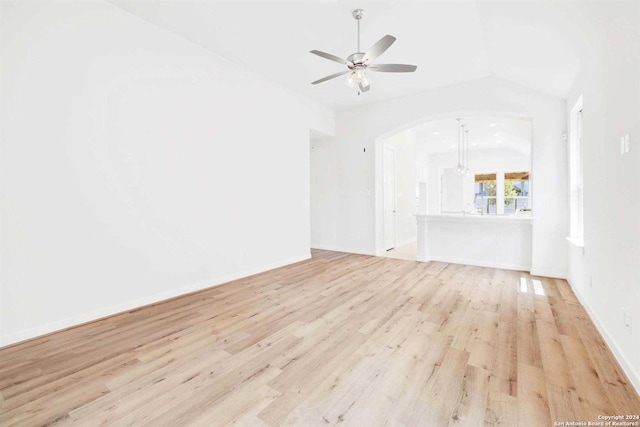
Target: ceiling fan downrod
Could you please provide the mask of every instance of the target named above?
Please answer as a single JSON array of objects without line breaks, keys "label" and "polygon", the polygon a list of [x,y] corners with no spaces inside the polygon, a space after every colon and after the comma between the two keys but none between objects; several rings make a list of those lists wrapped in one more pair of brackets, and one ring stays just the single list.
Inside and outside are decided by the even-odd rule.
[{"label": "ceiling fan downrod", "polygon": [[360,21],[363,17],[364,11],[363,9],[357,9],[353,10],[352,15],[357,22],[357,53],[360,53]]}]

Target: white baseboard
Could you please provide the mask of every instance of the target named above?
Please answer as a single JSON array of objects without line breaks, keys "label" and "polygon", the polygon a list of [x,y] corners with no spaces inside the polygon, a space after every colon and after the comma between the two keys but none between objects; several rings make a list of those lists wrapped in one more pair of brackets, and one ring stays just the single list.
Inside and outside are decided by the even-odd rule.
[{"label": "white baseboard", "polygon": [[[460,264],[483,267],[505,269],[509,270],[524,271],[529,271],[530,267],[525,265],[521,265],[504,263],[499,263],[487,261],[481,261],[465,259],[461,259],[444,257],[437,257],[429,256],[426,262],[431,261],[443,262],[447,263]],[[418,261],[423,261],[419,259]]]},{"label": "white baseboard", "polygon": [[638,394],[640,394],[640,375],[626,357],[620,350],[603,324],[596,315],[588,302],[576,287],[567,279],[566,279],[577,298],[587,312],[587,313],[606,343],[611,350],[615,358],[630,381]]},{"label": "white baseboard", "polygon": [[359,248],[354,248],[331,245],[313,244],[311,248],[315,249],[333,251],[338,252],[358,254],[365,255],[375,256],[377,255],[373,252]]},{"label": "white baseboard", "polygon": [[161,302],[165,300],[197,291],[217,286],[235,280],[250,276],[312,258],[310,254],[294,257],[221,277],[201,282],[153,295],[125,302],[67,318],[24,330],[0,336],[0,348],[61,330],[66,329],[145,306]]},{"label": "white baseboard", "polygon": [[541,277],[552,278],[567,280],[566,275],[562,275],[556,272],[547,272],[535,270],[531,270],[529,275]]}]

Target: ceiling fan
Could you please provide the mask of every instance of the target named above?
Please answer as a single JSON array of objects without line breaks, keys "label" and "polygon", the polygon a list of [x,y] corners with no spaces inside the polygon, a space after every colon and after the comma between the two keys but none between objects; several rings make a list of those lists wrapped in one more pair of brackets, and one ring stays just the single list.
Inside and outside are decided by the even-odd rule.
[{"label": "ceiling fan", "polygon": [[396,38],[390,35],[386,35],[371,47],[366,53],[360,52],[360,20],[362,19],[364,11],[361,9],[356,9],[352,12],[352,16],[356,19],[358,28],[357,43],[357,52],[344,59],[331,54],[316,50],[309,51],[311,53],[347,66],[348,70],[333,74],[312,82],[313,85],[325,82],[349,73],[346,84],[351,87],[357,86],[358,93],[369,91],[372,82],[367,74],[368,69],[375,72],[414,72],[418,67],[414,65],[400,64],[373,64],[373,61],[383,53],[395,42]]}]

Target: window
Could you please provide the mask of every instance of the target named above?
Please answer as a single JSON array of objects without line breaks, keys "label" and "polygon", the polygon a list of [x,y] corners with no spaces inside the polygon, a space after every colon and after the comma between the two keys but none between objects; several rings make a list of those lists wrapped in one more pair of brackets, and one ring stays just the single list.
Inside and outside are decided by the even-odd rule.
[{"label": "window", "polygon": [[583,223],[583,157],[582,124],[583,100],[581,95],[571,112],[569,153],[570,209],[570,233],[572,238],[582,240],[584,232]]},{"label": "window", "polygon": [[484,214],[510,214],[530,210],[530,187],[529,172],[522,172],[495,173],[487,174],[475,174],[474,185],[475,190],[474,205],[476,212]]},{"label": "window", "polygon": [[505,173],[505,177],[504,194],[505,214],[518,212],[519,211],[528,211],[530,207],[529,189],[530,185],[529,180],[529,172],[512,172],[510,173]]},{"label": "window", "polygon": [[478,212],[485,214],[497,214],[497,177],[495,173],[493,174],[483,174],[475,175],[475,184],[474,182],[475,191],[474,206]]}]

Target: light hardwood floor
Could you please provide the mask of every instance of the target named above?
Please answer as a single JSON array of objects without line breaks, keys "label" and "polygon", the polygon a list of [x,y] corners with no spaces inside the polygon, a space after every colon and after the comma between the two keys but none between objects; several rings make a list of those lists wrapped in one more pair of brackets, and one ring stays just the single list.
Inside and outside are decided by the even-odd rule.
[{"label": "light hardwood floor", "polygon": [[389,258],[400,259],[412,261],[416,261],[417,251],[417,243],[418,242],[414,241],[397,247],[386,252],[381,256]]},{"label": "light hardwood floor", "polygon": [[530,277],[527,273],[441,263],[425,263],[313,250],[313,259],[112,317],[0,350],[0,425],[236,425],[264,425],[439,426],[454,425],[551,426],[553,421],[595,421],[598,415],[640,414],[640,400],[565,281]]}]

